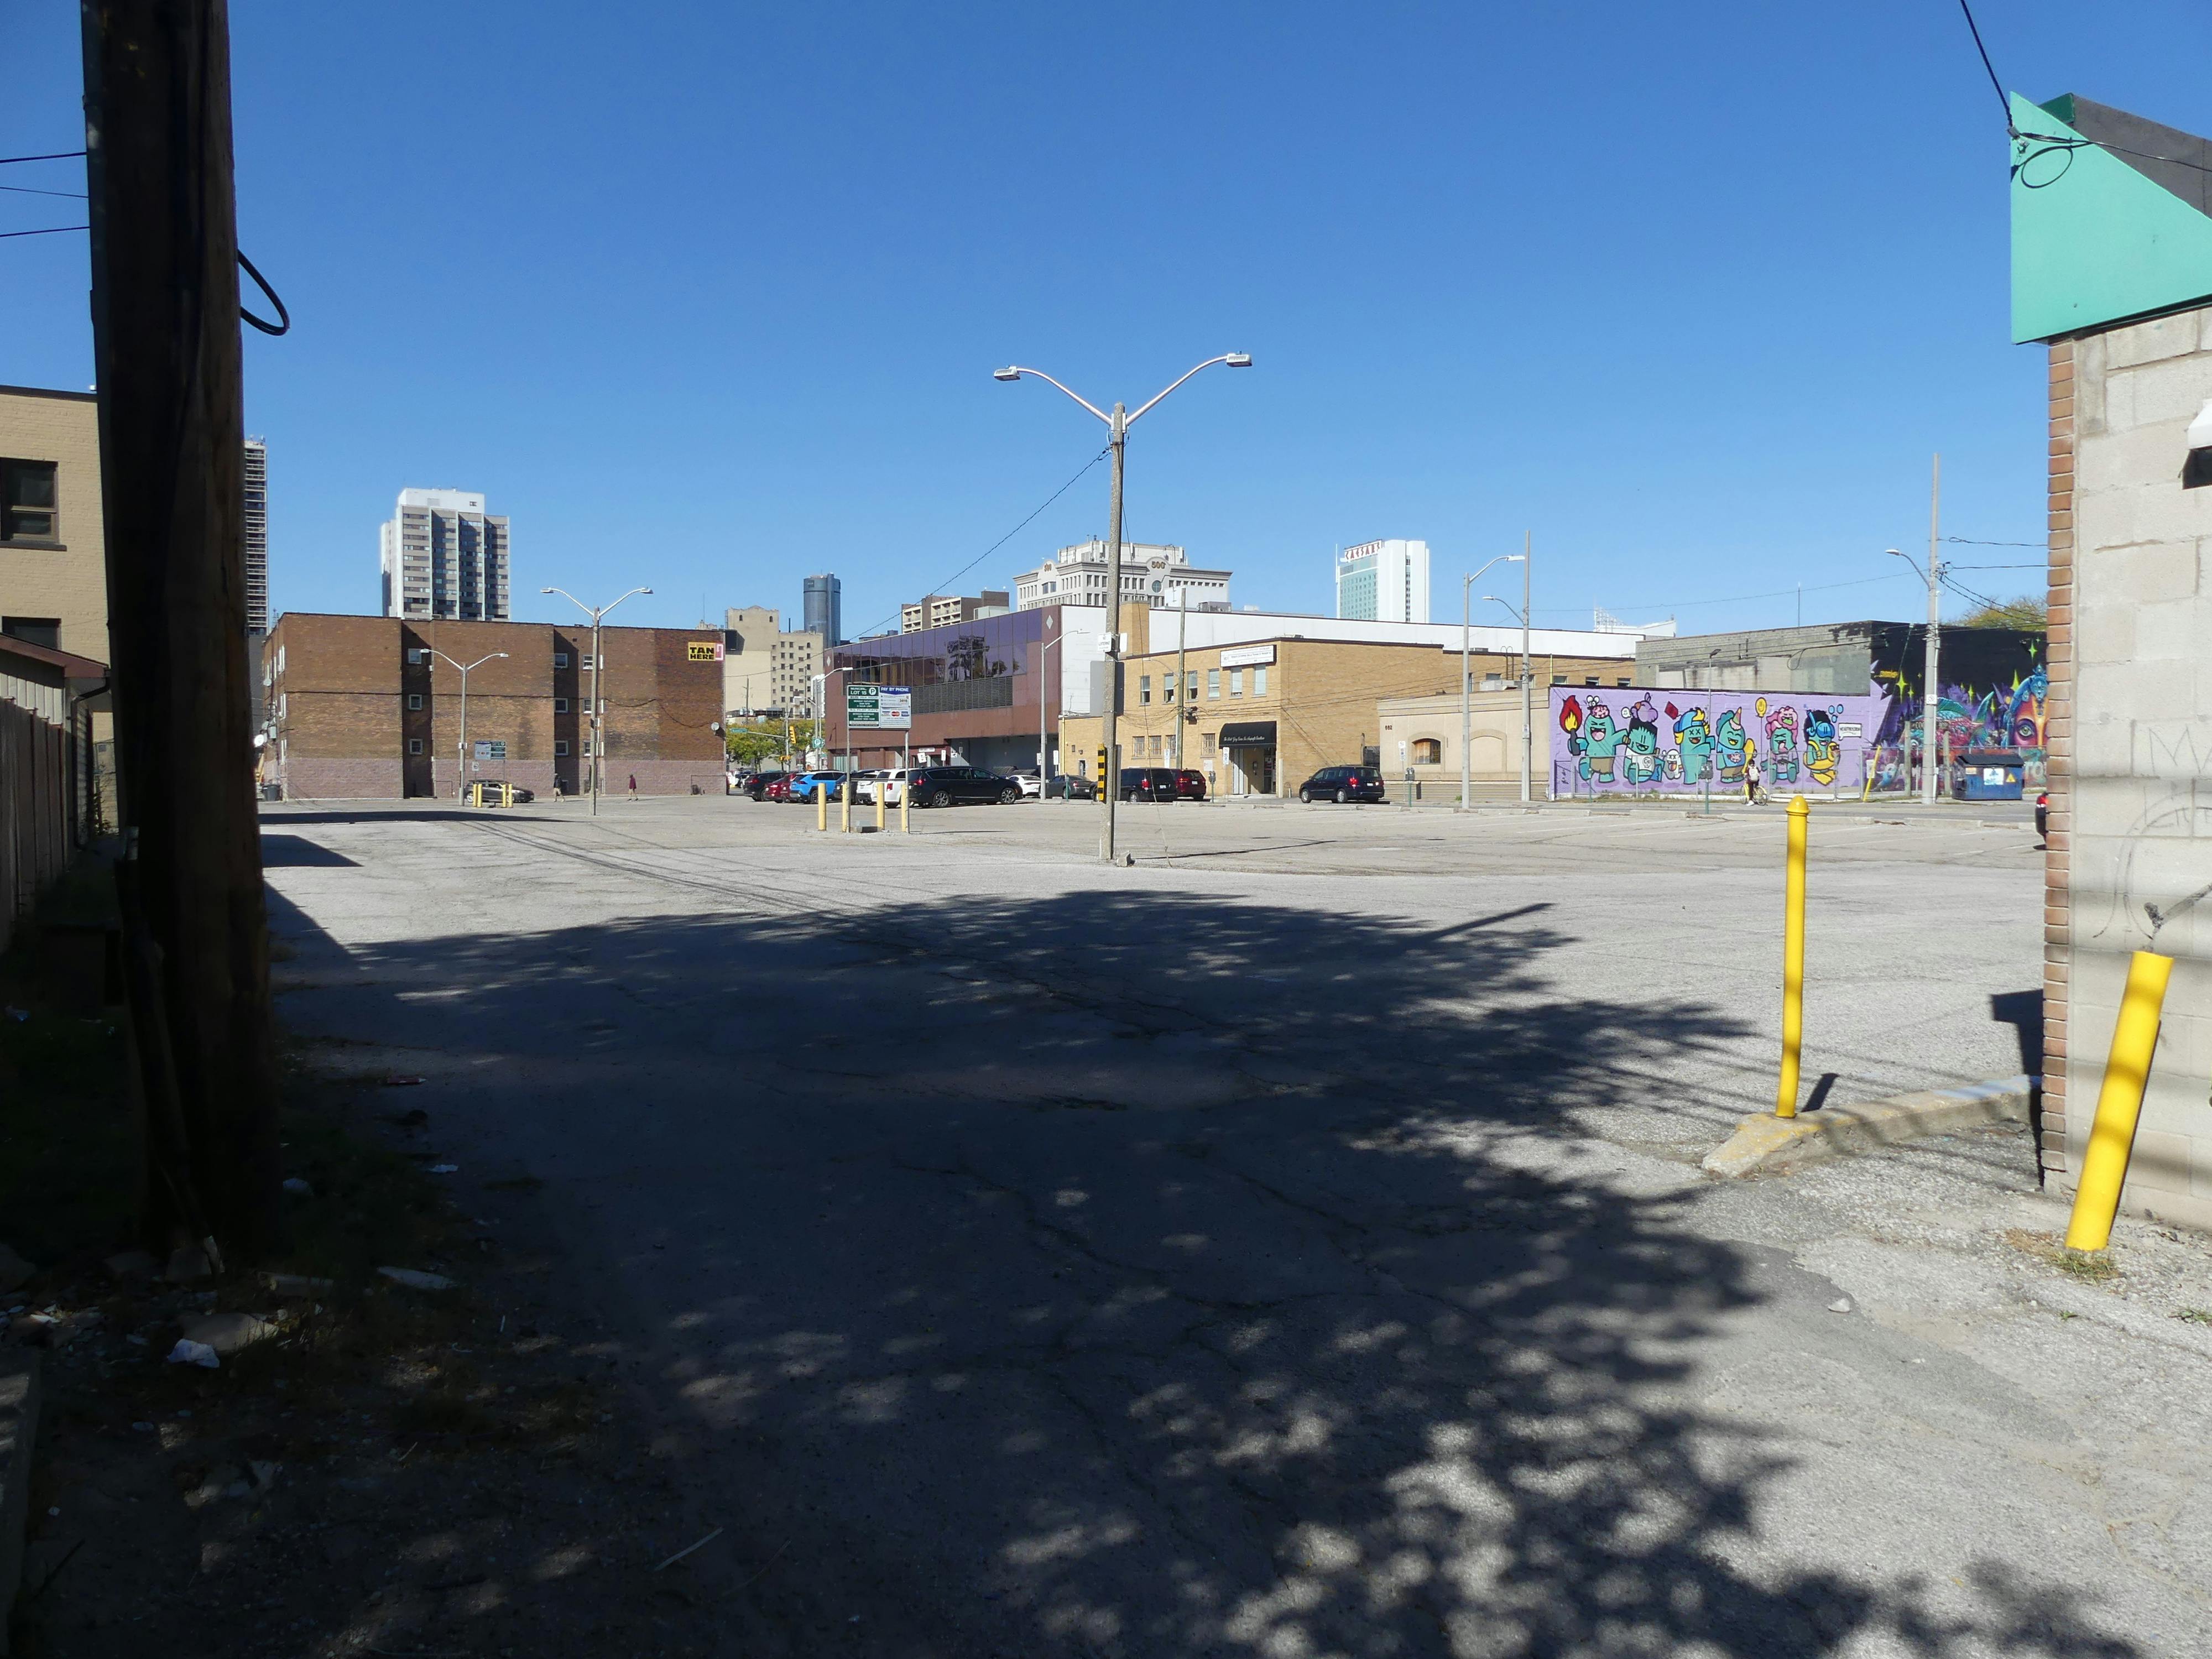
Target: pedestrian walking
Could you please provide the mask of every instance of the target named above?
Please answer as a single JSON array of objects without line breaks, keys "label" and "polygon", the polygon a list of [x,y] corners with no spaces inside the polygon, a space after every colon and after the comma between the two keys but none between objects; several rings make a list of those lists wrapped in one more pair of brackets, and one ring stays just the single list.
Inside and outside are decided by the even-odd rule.
[{"label": "pedestrian walking", "polygon": [[634,802],[638,799],[638,782],[635,773],[629,775],[628,790],[628,799]]},{"label": "pedestrian walking", "polygon": [[1744,782],[1745,795],[1747,805],[1759,805],[1767,799],[1762,780],[1762,762],[1754,750],[1747,758]]}]

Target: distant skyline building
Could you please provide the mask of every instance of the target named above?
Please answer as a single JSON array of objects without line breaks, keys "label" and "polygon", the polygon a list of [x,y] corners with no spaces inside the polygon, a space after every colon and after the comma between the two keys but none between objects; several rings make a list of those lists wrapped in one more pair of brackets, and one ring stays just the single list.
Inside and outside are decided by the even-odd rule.
[{"label": "distant skyline building", "polygon": [[783,630],[777,611],[769,607],[731,607],[725,611],[724,700],[726,716],[750,717],[812,707],[813,683],[822,672],[826,646],[822,635],[811,630]]},{"label": "distant skyline building", "polygon": [[1427,623],[1430,620],[1430,550],[1425,540],[1382,539],[1340,550],[1336,563],[1337,617],[1342,619]]},{"label": "distant skyline building", "polygon": [[255,635],[266,634],[270,625],[268,568],[267,503],[267,455],[265,440],[250,437],[244,440],[242,538],[248,631]]},{"label": "distant skyline building", "polygon": [[[1122,591],[1127,603],[1146,602],[1152,609],[1176,609],[1186,590],[1190,611],[1226,610],[1230,604],[1231,570],[1194,567],[1182,545],[1122,543]],[[1107,602],[1110,544],[1102,538],[1064,547],[1039,567],[1013,577],[1017,611],[1061,605],[1103,607]]]},{"label": "distant skyline building", "polygon": [[975,596],[928,595],[923,600],[902,604],[900,633],[909,633],[1006,614],[1009,609],[1009,595],[1006,591],[986,590]]},{"label": "distant skyline building", "polygon": [[843,642],[842,626],[842,583],[835,574],[824,573],[805,576],[803,586],[802,629],[822,635],[825,647],[832,647]]},{"label": "distant skyline building", "polygon": [[509,621],[509,521],[505,515],[487,515],[482,493],[441,489],[406,489],[399,492],[395,516],[381,526],[382,612],[384,616],[415,619]]}]

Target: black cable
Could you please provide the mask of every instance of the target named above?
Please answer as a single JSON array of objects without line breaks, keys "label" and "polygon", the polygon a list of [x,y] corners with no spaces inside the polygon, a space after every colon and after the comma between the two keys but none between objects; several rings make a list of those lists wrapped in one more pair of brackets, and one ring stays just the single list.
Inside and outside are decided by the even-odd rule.
[{"label": "black cable", "polygon": [[0,165],[12,164],[86,156],[87,151],[80,149],[73,151],[10,157],[0,157]]},{"label": "black cable", "polygon": [[1967,0],[1959,0],[1978,52],[1996,94],[1999,98],[2008,134],[2015,137],[2020,137],[2013,127],[2009,102],[2002,83],[1994,69]]},{"label": "black cable", "polygon": [[24,193],[74,199],[87,199],[86,193],[54,191],[30,187],[0,185],[0,190],[14,193]]},{"label": "black cable", "polygon": [[[960,578],[1011,539],[1055,501],[1110,453],[1111,444],[1104,447],[1034,510],[998,540],[929,592],[933,594],[950,589]],[[871,625],[871,631],[878,630],[898,617],[896,612]]]},{"label": "black cable", "polygon": [[88,225],[44,228],[39,229],[0,233],[0,238],[15,238],[88,230]]},{"label": "black cable", "polygon": [[276,307],[280,321],[274,325],[240,306],[241,319],[261,331],[272,336],[280,336],[289,331],[290,325],[289,313],[281,298],[242,251],[236,252],[237,261]]}]

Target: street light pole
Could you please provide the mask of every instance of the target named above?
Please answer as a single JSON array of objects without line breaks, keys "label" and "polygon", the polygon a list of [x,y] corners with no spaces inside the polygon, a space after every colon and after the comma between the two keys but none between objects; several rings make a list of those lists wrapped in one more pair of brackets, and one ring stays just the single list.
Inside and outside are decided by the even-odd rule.
[{"label": "street light pole", "polygon": [[1521,684],[1522,697],[1522,754],[1521,800],[1524,806],[1533,804],[1533,732],[1530,635],[1532,611],[1531,608],[1532,532],[1524,531],[1523,575],[1524,590],[1521,619],[1522,636]]},{"label": "street light pole", "polygon": [[467,676],[471,670],[489,660],[507,658],[509,653],[503,652],[490,653],[465,665],[433,647],[431,654],[457,669],[460,676],[459,731],[459,781],[457,788],[457,803],[465,801],[468,779],[468,755],[466,732]]},{"label": "street light pole", "polygon": [[1185,769],[1184,730],[1184,704],[1188,702],[1187,669],[1188,580],[1178,589],[1178,667],[1176,678],[1175,719],[1175,763],[1178,772]]},{"label": "street light pole", "polygon": [[1940,696],[1940,593],[1941,569],[1939,547],[1940,488],[1940,456],[1937,453],[1932,463],[1928,573],[1928,608],[1923,691],[1923,757],[1922,795],[1923,805],[1932,808],[1937,799],[1936,771],[1938,706]]},{"label": "street light pole", "polygon": [[[1473,584],[1498,562],[1520,562],[1524,563],[1524,599],[1526,554],[1516,556],[1498,556],[1462,579],[1463,619],[1462,634],[1462,760],[1461,811],[1471,809],[1471,592]],[[1524,629],[1524,678],[1527,644]]]},{"label": "street light pole", "polygon": [[[1050,650],[1060,645],[1065,637],[1064,633],[1059,637],[1042,641],[1039,647],[1036,676],[1036,694],[1039,704],[1039,799],[1041,805],[1047,799],[1050,772],[1048,726],[1048,661]],[[1041,633],[1053,625],[1054,611],[1048,608],[1042,619]]]},{"label": "street light pole", "polygon": [[590,616],[592,632],[592,692],[588,742],[591,745],[591,796],[592,817],[599,814],[604,766],[604,715],[602,624],[604,617],[629,597],[653,592],[648,586],[634,588],[603,607],[591,607],[564,590],[555,586],[541,587],[541,594],[558,593]]},{"label": "street light pole", "polygon": [[1238,368],[1251,367],[1252,358],[1249,353],[1225,353],[1194,366],[1132,414],[1118,401],[1109,415],[1044,372],[1014,364],[994,372],[994,380],[1012,382],[1030,374],[1052,385],[1107,425],[1111,453],[1109,591],[1106,651],[1109,672],[1106,705],[1102,716],[1102,733],[1106,756],[1106,776],[1102,778],[1100,794],[1105,808],[1101,857],[1109,865],[1115,861],[1118,793],[1117,714],[1121,693],[1122,511],[1125,449],[1127,428],[1197,374],[1218,363]]}]

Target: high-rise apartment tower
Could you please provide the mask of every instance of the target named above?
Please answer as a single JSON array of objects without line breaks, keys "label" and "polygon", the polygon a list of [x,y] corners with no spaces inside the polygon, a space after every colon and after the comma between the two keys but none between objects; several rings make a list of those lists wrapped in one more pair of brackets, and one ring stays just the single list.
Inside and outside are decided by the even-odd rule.
[{"label": "high-rise apartment tower", "polygon": [[248,632],[264,635],[269,628],[267,504],[267,457],[264,440],[247,437],[244,441],[242,538]]},{"label": "high-rise apartment tower", "polygon": [[820,634],[826,647],[844,642],[842,629],[842,586],[837,576],[826,573],[806,576],[803,581],[802,629]]},{"label": "high-rise apartment tower", "polygon": [[381,526],[382,615],[412,619],[509,621],[509,538],[507,516],[486,514],[483,494],[459,490],[410,489],[400,491],[395,516]]}]

